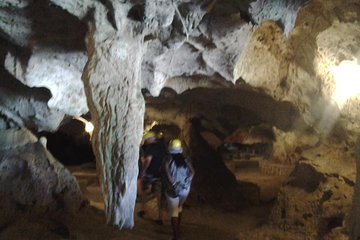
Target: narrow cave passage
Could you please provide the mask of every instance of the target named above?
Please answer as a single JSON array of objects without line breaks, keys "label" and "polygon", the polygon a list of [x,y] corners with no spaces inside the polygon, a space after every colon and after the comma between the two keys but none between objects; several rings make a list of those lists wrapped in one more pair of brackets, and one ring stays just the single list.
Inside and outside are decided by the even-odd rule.
[{"label": "narrow cave passage", "polygon": [[[282,115],[294,111],[291,106],[284,103],[273,102],[269,109],[276,109],[280,112],[270,111],[266,114],[264,110],[257,112],[255,106],[269,100],[264,94],[239,88],[240,89],[197,89],[180,94],[176,94],[170,89],[164,89],[158,98],[149,97],[145,91],[146,106],[144,128],[162,134],[162,140],[166,144],[173,138],[181,138],[186,149],[186,153],[193,162],[197,172],[191,193],[185,206],[184,215],[184,227],[185,235],[191,240],[199,231],[204,239],[232,239],[240,234],[239,229],[249,229],[262,224],[268,219],[281,184],[287,179],[289,172],[271,172],[269,168],[265,169],[264,165],[294,167],[290,165],[275,163],[271,160],[273,144],[277,140],[271,127],[276,125],[285,129],[292,129],[291,125],[282,119]],[[47,137],[47,147],[59,161],[63,163],[77,179],[84,198],[88,201],[89,205],[103,212],[104,206],[100,186],[90,145],[89,136],[84,130],[84,124],[76,120],[70,120],[62,125],[56,133],[40,133]],[[163,231],[161,226],[155,226],[153,221],[156,217],[157,209],[155,198],[149,193],[147,203],[148,214],[144,219],[135,217],[135,227],[132,233],[133,239],[137,239],[143,230],[147,229],[147,234],[157,239],[162,239],[161,233],[152,233],[152,231]],[[202,95],[206,96],[205,100],[197,97],[199,91],[203,91]],[[241,102],[244,93],[251,102]],[[165,225],[169,225],[169,217],[165,216]],[[139,207],[139,201],[135,209],[135,214]],[[172,112],[176,112],[176,117],[172,117]],[[205,109],[204,105],[212,106]],[[96,215],[93,211],[90,215]]]},{"label": "narrow cave passage", "polygon": [[[241,223],[244,217],[250,217],[261,226],[261,222],[271,222],[282,225],[290,220],[292,225],[300,229],[310,225],[310,221],[318,222],[322,226],[314,231],[316,235],[323,236],[337,229],[344,220],[344,215],[336,212],[329,212],[330,217],[323,218],[312,209],[312,204],[319,204],[319,210],[330,204],[347,199],[351,194],[354,176],[351,164],[342,166],[340,175],[327,175],[323,173],[337,167],[335,162],[325,164],[323,159],[334,158],[334,154],[345,155],[347,151],[340,146],[330,152],[328,148],[321,146],[317,147],[318,138],[312,128],[306,126],[294,106],[286,102],[279,102],[254,89],[250,89],[245,86],[238,86],[228,89],[206,89],[202,88],[189,90],[177,95],[172,89],[164,89],[158,98],[145,95],[146,107],[145,119],[150,123],[155,121],[161,124],[174,124],[180,129],[180,136],[187,147],[187,153],[192,160],[197,173],[189,203],[193,207],[190,212],[202,211],[204,206],[223,211],[232,211]],[[294,235],[275,231],[270,234],[287,239],[297,239]],[[268,235],[266,225],[257,238]],[[247,230],[243,229],[236,234],[244,234]],[[334,183],[336,190],[328,190]],[[342,190],[346,195],[338,197]],[[314,194],[322,197],[314,200]],[[347,184],[340,184],[342,178]]]},{"label": "narrow cave passage", "polygon": [[[269,98],[263,93],[239,87],[238,89],[197,89],[178,94],[170,89],[163,89],[159,97],[150,97],[146,91],[143,92],[146,103],[144,127],[146,131],[152,130],[156,133],[162,133],[162,140],[167,144],[171,138],[180,138],[183,142],[185,153],[192,161],[197,172],[190,195],[186,203],[184,212],[185,236],[189,239],[193,239],[198,233],[205,239],[230,239],[239,236],[240,232],[263,224],[268,219],[281,184],[288,178],[289,171],[271,171],[269,166],[266,170],[264,164],[282,167],[291,169],[294,165],[278,164],[271,162],[273,142],[276,140],[271,126],[277,126],[286,130],[296,128],[289,123],[299,116],[290,104],[273,101],[269,103]],[[149,197],[147,205],[148,214],[145,219],[135,218],[135,231],[154,221],[157,217],[157,209],[155,197]],[[243,164],[234,171],[232,164]],[[258,106],[267,106],[268,112]],[[169,219],[167,215],[165,225],[169,225]],[[291,115],[291,118],[284,118],[285,115]],[[242,102],[245,98],[250,100]],[[138,211],[138,203],[135,211]],[[235,135],[240,131],[239,136]]]},{"label": "narrow cave passage", "polygon": [[229,211],[237,212],[239,218],[244,216],[239,211],[247,210],[247,214],[255,209],[262,209],[262,214],[256,215],[261,222],[269,217],[271,207],[275,200],[282,184],[286,182],[295,164],[286,161],[280,162],[273,159],[273,146],[277,140],[273,128],[288,131],[302,127],[301,119],[295,109],[289,104],[285,102],[276,102],[260,92],[246,88],[246,86],[238,86],[233,88],[219,89],[193,89],[177,95],[172,89],[163,89],[159,97],[152,97],[144,93],[146,102],[145,122],[155,125],[152,129],[156,131],[161,131],[161,126],[165,124],[177,126],[180,131],[177,137],[181,138],[185,145],[187,154],[192,161],[197,173],[193,185],[193,189],[188,203],[200,210],[206,206],[222,211]]},{"label": "narrow cave passage", "polygon": [[85,130],[84,123],[78,120],[72,118],[68,120],[64,120],[62,124],[57,131],[53,133],[47,132],[40,132],[38,135],[46,137],[47,141],[46,145],[50,152],[63,164],[67,166],[72,165],[79,165],[81,164],[95,162],[95,158],[92,150],[91,143],[90,135]]},{"label": "narrow cave passage", "polygon": [[91,144],[91,136],[92,132],[87,132],[85,128],[86,126],[86,121],[91,123],[91,118],[88,114],[82,117],[65,119],[62,124],[56,132],[39,132],[40,142],[44,136],[46,140],[46,147],[56,159],[66,167],[76,179],[82,192],[82,195],[87,204],[100,210],[104,210],[104,204],[99,182],[99,176],[96,167],[96,163]]}]

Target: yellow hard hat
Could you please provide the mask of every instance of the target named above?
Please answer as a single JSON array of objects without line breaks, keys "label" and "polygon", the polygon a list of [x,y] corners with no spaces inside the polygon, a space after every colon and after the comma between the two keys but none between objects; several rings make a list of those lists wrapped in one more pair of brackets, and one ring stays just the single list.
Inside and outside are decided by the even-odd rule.
[{"label": "yellow hard hat", "polygon": [[181,141],[178,139],[174,139],[170,141],[169,144],[169,148],[181,148],[182,146]]},{"label": "yellow hard hat", "polygon": [[156,134],[152,131],[147,132],[145,135],[144,133],[143,140],[144,142],[149,139],[152,138],[156,138]]}]

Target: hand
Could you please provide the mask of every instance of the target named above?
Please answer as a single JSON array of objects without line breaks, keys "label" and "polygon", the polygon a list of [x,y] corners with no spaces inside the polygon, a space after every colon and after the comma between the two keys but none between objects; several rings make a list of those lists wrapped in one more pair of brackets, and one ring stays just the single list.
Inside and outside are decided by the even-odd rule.
[{"label": "hand", "polygon": [[171,185],[172,190],[174,190],[175,191],[178,184],[177,182],[173,182]]},{"label": "hand", "polygon": [[186,183],[191,183],[192,181],[192,177],[186,177],[184,181]]},{"label": "hand", "polygon": [[168,193],[172,198],[177,197],[176,190],[177,183],[171,183],[171,187],[169,188]]}]

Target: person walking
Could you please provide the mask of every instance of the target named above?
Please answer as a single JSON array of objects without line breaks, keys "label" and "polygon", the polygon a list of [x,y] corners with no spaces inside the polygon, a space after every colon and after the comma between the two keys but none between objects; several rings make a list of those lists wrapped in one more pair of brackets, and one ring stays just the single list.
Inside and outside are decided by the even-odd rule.
[{"label": "person walking", "polygon": [[151,186],[151,191],[155,196],[157,201],[158,213],[158,218],[155,223],[162,225],[163,221],[162,211],[163,207],[161,203],[161,174],[160,172],[163,161],[166,154],[166,147],[162,143],[158,141],[154,132],[150,131],[143,136],[144,143],[142,149],[143,156],[141,158],[140,165],[141,165],[138,178],[138,191],[141,203],[140,210],[138,213],[139,218],[145,215],[146,200],[145,195],[145,191]]},{"label": "person walking", "polygon": [[174,139],[169,142],[168,150],[169,154],[164,158],[163,169],[163,179],[162,177],[163,185],[165,190],[165,194],[168,206],[169,213],[171,217],[171,223],[173,235],[172,240],[179,240],[182,211],[183,205],[189,194],[193,177],[195,173],[194,169],[192,165],[185,157],[182,152],[183,152],[181,142],[179,139]]}]

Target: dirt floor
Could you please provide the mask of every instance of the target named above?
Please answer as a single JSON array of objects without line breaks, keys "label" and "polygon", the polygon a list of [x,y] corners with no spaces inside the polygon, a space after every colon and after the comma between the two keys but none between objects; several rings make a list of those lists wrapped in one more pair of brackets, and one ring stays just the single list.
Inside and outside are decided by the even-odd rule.
[{"label": "dirt floor", "polygon": [[[183,214],[182,237],[183,240],[241,240],[277,240],[306,239],[299,234],[287,233],[266,226],[271,209],[272,204],[265,204],[246,208],[238,212],[224,212],[220,210],[216,210],[206,205],[198,203],[195,201],[190,201],[185,205]],[[77,216],[73,220],[71,225],[75,228],[69,231],[73,233],[71,237],[75,239],[120,239],[127,240],[148,239],[167,240],[171,238],[171,229],[169,217],[164,221],[164,225],[159,225],[155,223],[157,213],[155,199],[150,199],[147,203],[147,213],[144,218],[140,218],[135,215],[135,227],[131,230],[124,230],[120,231],[105,225],[105,219],[103,211],[103,205],[98,180],[96,175],[95,166],[91,164],[87,164],[70,169],[77,178],[84,194],[93,208],[92,209],[86,208]],[[137,202],[135,212],[138,211],[139,205]]]},{"label": "dirt floor", "polygon": [[[239,233],[243,230],[249,230],[262,225],[266,220],[266,216],[268,212],[268,208],[264,207],[258,207],[249,209],[241,213],[222,213],[207,207],[188,207],[184,210],[182,231],[184,240],[200,239],[213,240],[232,240],[239,239]],[[170,222],[166,220],[163,225],[156,224],[152,218],[148,217],[141,219],[135,216],[135,227],[131,230],[124,230],[120,231],[116,229],[104,225],[105,219],[102,211],[94,209],[86,209],[73,218],[69,225],[72,226],[69,230],[72,239],[85,239],[140,240],[154,239],[163,240],[169,240],[171,236]]]},{"label": "dirt floor", "polygon": [[[74,216],[65,216],[61,213],[55,213],[50,216],[45,217],[41,216],[37,217],[31,214],[22,216],[0,227],[0,239],[19,239],[23,240],[56,239],[101,240],[99,239],[114,240],[167,240],[171,239],[171,230],[169,218],[168,216],[162,225],[155,224],[156,212],[156,203],[154,199],[150,199],[147,204],[147,213],[144,218],[140,218],[135,215],[135,227],[131,230],[120,230],[106,225],[100,189],[96,173],[94,164],[86,164],[84,165],[70,168],[71,172],[75,175],[78,180],[85,197],[88,201],[88,205],[84,207]],[[182,240],[306,240],[304,236],[297,234],[285,232],[269,227],[266,225],[271,209],[271,204],[255,206],[246,208],[238,212],[224,212],[196,202],[191,200],[184,208],[183,216],[182,235]],[[136,206],[136,212],[138,209],[138,202]]]},{"label": "dirt floor", "polygon": [[[144,218],[140,218],[135,215],[135,227],[131,230],[119,231],[109,227],[104,226],[105,219],[104,217],[102,200],[98,181],[95,170],[95,166],[91,164],[87,164],[77,167],[70,168],[72,172],[77,178],[84,195],[88,200],[93,209],[86,209],[73,219],[75,227],[77,221],[83,222],[73,230],[80,235],[80,236],[73,236],[77,239],[81,239],[82,234],[86,233],[85,236],[89,236],[87,233],[92,232],[90,235],[93,239],[101,239],[101,236],[108,236],[109,239],[157,239],[161,240],[164,239],[168,240],[171,236],[171,229],[169,217],[165,217],[164,225],[159,225],[155,223],[157,212],[155,199],[153,198],[147,202],[147,213]],[[183,239],[217,239],[229,240],[237,239],[240,229],[250,229],[265,223],[269,214],[269,206],[263,206],[253,207],[236,213],[232,212],[227,213],[212,209],[213,208],[194,202],[186,204],[184,208],[182,232],[183,232]],[[138,211],[139,203],[136,203],[136,211]],[[86,219],[86,224],[84,224],[84,219]]]}]

